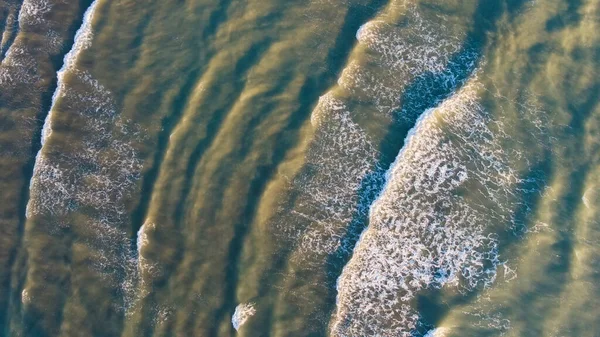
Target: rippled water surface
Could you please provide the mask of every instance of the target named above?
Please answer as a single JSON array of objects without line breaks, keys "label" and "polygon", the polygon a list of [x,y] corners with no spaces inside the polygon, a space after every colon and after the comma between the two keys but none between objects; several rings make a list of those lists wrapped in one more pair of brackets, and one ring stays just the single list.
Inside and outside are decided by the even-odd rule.
[{"label": "rippled water surface", "polygon": [[112,336],[304,336],[359,337],[600,336],[600,0],[143,0],[0,0],[0,336],[65,337]]}]

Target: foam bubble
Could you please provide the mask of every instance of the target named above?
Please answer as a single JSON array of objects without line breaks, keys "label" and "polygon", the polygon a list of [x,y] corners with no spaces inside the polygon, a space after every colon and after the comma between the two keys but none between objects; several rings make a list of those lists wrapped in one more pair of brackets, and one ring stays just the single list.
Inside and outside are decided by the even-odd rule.
[{"label": "foam bubble", "polygon": [[582,196],[582,198],[581,199],[585,207],[589,209],[590,208],[592,207],[588,196],[591,192],[592,193],[591,189],[587,189]]},{"label": "foam bubble", "polygon": [[27,305],[31,303],[32,300],[27,289],[24,289],[21,294],[21,301],[23,305]]},{"label": "foam bubble", "polygon": [[244,303],[238,305],[235,309],[235,311],[232,317],[232,325],[237,332],[241,326],[251,317],[256,313],[256,310],[253,303]]}]

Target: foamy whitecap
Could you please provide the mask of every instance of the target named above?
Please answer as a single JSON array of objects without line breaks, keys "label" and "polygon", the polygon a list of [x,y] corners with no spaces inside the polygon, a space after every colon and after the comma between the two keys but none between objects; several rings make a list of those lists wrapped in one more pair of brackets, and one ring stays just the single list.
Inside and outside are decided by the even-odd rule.
[{"label": "foamy whitecap", "polygon": [[[462,41],[463,37],[448,34],[442,23],[433,24],[423,19],[415,8],[410,8],[406,13],[407,24],[399,28],[380,20],[368,22],[362,26],[357,36],[359,43],[365,46],[370,52],[368,59],[378,67],[363,67],[356,61],[352,61],[343,71],[337,84],[350,92],[354,98],[373,104],[380,113],[392,114],[412,97],[401,97],[416,91],[424,104],[430,104],[435,95],[432,91],[450,90],[458,85],[462,77],[474,69],[477,53],[466,48]],[[404,92],[408,83],[421,86],[410,92]],[[408,111],[405,106],[400,115],[406,114]],[[423,80],[415,81],[416,77]],[[411,114],[409,118],[417,117]]]},{"label": "foamy whitecap", "polygon": [[356,33],[356,38],[359,42],[364,41],[365,35],[364,35],[367,31],[373,29],[371,28],[379,23],[383,23],[383,21],[377,21],[373,20],[373,21],[366,22],[366,23],[360,26]]},{"label": "foamy whitecap", "polygon": [[323,115],[330,111],[336,112],[337,111],[342,111],[347,109],[343,103],[339,100],[334,97],[331,92],[329,92],[319,98],[317,106],[311,113],[311,123],[313,127],[317,128],[323,120]]},{"label": "foamy whitecap", "polygon": [[236,331],[250,318],[256,313],[256,310],[253,303],[244,303],[238,305],[235,309],[235,311],[232,317],[232,325]]},{"label": "foamy whitecap", "polygon": [[149,243],[148,236],[146,230],[147,229],[155,227],[154,223],[144,223],[139,229],[137,233],[137,246],[138,256],[141,256],[141,252],[144,246],[145,246]]},{"label": "foamy whitecap", "polygon": [[152,222],[146,222],[139,228],[137,236],[137,253],[140,286],[141,292],[139,295],[144,296],[147,292],[146,286],[149,280],[159,275],[161,271],[160,265],[154,261],[145,257],[143,253],[144,249],[150,244],[149,234],[147,233],[156,229],[156,224]]},{"label": "foamy whitecap", "polygon": [[[504,223],[510,227],[510,203],[511,189],[518,180],[515,172],[510,167],[496,134],[487,127],[489,120],[485,109],[477,101],[477,93],[482,88],[474,81],[435,109],[426,112],[406,139],[405,145],[386,175],[386,183],[381,194],[371,208],[368,228],[358,243],[353,256],[338,280],[337,309],[331,332],[333,336],[355,336],[376,335],[411,336],[420,326],[419,317],[411,302],[420,290],[452,286],[467,290],[494,282],[496,275],[496,267],[499,263],[497,237],[487,229],[490,222]],[[468,190],[475,195],[462,195]]]},{"label": "foamy whitecap", "polygon": [[360,38],[362,31],[364,27],[364,25],[361,25],[358,30],[357,29],[356,36],[355,34],[357,40],[360,40]]}]

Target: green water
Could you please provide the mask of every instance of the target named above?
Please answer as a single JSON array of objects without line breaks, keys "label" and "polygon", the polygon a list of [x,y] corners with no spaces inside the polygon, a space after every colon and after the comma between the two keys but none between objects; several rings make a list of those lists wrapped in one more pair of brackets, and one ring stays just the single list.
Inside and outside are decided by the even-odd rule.
[{"label": "green water", "polygon": [[598,212],[600,165],[599,51],[600,2],[596,0],[482,0],[478,1],[352,0],[258,1],[0,0],[0,336],[386,336],[599,336],[600,218]]}]

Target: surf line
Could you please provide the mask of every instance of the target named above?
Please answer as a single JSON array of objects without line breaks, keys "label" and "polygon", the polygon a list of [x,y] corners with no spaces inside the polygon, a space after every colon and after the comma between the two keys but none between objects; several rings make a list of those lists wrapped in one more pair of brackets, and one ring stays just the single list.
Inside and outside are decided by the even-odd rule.
[{"label": "surf line", "polygon": [[[58,98],[64,94],[65,88],[64,80],[66,72],[74,68],[80,53],[90,47],[93,36],[91,22],[99,0],[95,0],[85,11],[82,24],[76,33],[72,48],[65,55],[63,59],[63,64],[57,73],[57,86],[53,94],[50,108],[45,118],[41,133],[40,141],[41,146],[36,155],[32,176],[30,180],[29,192],[31,196],[33,180],[39,173],[39,169],[43,154],[43,150],[52,132],[52,118]],[[26,218],[29,218],[31,214],[31,197],[28,201],[26,209]]]},{"label": "surf line", "polygon": [[[63,64],[57,73],[57,87],[54,93],[53,93],[51,106],[46,116],[42,130],[41,141],[42,148],[52,132],[52,128],[51,121],[57,99],[64,94],[65,89],[64,78],[66,72],[74,68],[80,54],[80,53],[90,47],[93,36],[91,21],[95,12],[98,0],[96,0],[85,10],[83,21],[81,27],[77,30],[72,48],[63,58]],[[41,148],[40,150],[38,157],[41,152]]]}]

